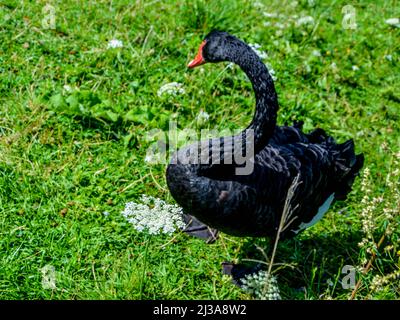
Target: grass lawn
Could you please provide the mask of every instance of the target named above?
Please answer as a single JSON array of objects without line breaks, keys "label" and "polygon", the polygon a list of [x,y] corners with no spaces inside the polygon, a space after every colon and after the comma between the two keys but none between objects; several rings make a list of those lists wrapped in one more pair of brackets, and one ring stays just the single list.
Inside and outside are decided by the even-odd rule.
[{"label": "grass lawn", "polygon": [[[358,178],[348,199],[333,206],[323,220],[294,239],[279,244],[274,269],[283,299],[348,299],[354,290],[345,286],[343,266],[354,266],[360,284],[354,293],[356,299],[400,299],[400,193],[399,189],[400,139],[400,28],[385,20],[400,16],[399,1],[353,1],[350,9],[348,1],[256,1],[140,1],[86,1],[48,1],[0,0],[0,299],[252,299],[220,272],[223,261],[265,260],[262,250],[269,252],[270,242],[266,239],[238,238],[222,234],[216,243],[210,245],[181,233],[154,235],[136,231],[121,214],[127,202],[138,201],[143,193],[174,203],[165,182],[165,165],[146,162],[146,151],[153,143],[149,137],[151,130],[167,130],[170,119],[177,120],[179,128],[236,130],[247,126],[255,109],[251,85],[238,67],[226,68],[227,63],[209,64],[190,71],[186,67],[205,35],[214,28],[230,32],[249,43],[257,44],[269,55],[264,60],[274,71],[280,106],[278,123],[303,120],[305,132],[320,126],[340,142],[353,137],[358,152],[364,152],[367,171]],[[157,95],[161,86],[172,82],[182,83],[183,93]],[[113,38],[122,41],[122,47],[111,49],[108,45]],[[196,120],[201,110],[210,116],[201,124]],[[55,278],[50,286],[43,282],[50,272]]]}]

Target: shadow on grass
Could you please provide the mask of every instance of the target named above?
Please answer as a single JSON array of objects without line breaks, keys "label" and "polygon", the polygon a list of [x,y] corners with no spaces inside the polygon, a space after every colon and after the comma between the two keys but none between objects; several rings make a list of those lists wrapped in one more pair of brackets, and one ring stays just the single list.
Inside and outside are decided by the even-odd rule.
[{"label": "shadow on grass", "polygon": [[85,129],[93,129],[105,132],[115,131],[117,133],[122,133],[125,131],[124,128],[125,123],[121,120],[120,119],[114,122],[115,121],[109,121],[92,117],[88,116],[87,116],[76,115],[72,118],[79,123],[80,123],[84,130]]},{"label": "shadow on grass", "polygon": [[[323,235],[310,235],[288,240],[282,240],[278,245],[274,263],[273,272],[278,278],[283,299],[318,299],[323,295],[336,296],[351,293],[350,289],[342,289],[341,281],[348,273],[342,273],[342,269],[346,265],[356,266],[359,252],[358,244],[362,238],[361,232],[335,232]],[[265,254],[270,259],[273,245],[273,239],[255,239],[249,238],[244,241],[239,258],[240,264],[248,268],[252,265],[255,266],[259,263],[263,263],[263,269],[267,269],[269,264],[264,264],[267,260]]]}]

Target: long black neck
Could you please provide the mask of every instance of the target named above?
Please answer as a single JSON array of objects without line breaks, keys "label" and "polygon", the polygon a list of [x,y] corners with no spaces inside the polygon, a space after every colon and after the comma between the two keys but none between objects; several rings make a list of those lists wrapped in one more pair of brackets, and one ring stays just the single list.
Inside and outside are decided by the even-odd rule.
[{"label": "long black neck", "polygon": [[252,121],[245,131],[251,129],[254,133],[254,150],[256,153],[263,148],[267,144],[275,129],[278,107],[278,102],[273,80],[266,67],[254,51],[247,45],[239,40],[237,40],[229,51],[228,60],[240,66],[241,69],[245,72],[252,84],[256,100],[256,106],[254,116]]}]

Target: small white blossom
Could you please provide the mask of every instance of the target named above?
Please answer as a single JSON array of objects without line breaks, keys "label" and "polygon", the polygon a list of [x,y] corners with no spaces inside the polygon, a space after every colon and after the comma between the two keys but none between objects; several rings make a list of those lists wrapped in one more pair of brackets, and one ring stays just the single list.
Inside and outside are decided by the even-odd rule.
[{"label": "small white blossom", "polygon": [[157,93],[157,94],[160,98],[163,94],[173,95],[184,94],[185,92],[185,91],[182,84],[177,82],[170,82],[172,83],[163,84],[165,85],[161,86]]},{"label": "small white blossom", "polygon": [[275,80],[276,82],[277,78],[276,73],[271,64],[267,63],[266,63],[268,70],[274,82]]},{"label": "small white blossom", "polygon": [[196,118],[198,124],[203,124],[207,122],[209,120],[210,116],[206,111],[200,110],[200,111]]},{"label": "small white blossom", "polygon": [[258,8],[263,8],[264,6],[264,4],[258,1],[256,1],[253,3],[253,7]]},{"label": "small white blossom", "polygon": [[63,86],[63,89],[67,92],[72,92],[72,90],[73,90],[71,86],[66,84],[66,85]]},{"label": "small white blossom", "polygon": [[317,57],[321,57],[321,52],[318,50],[313,50],[312,53],[313,56]]},{"label": "small white blossom", "polygon": [[388,54],[390,55],[385,55],[384,58],[389,61],[392,61],[392,55]]},{"label": "small white blossom", "polygon": [[264,51],[260,50],[261,49],[261,45],[257,44],[249,44],[249,45],[261,59],[266,59],[268,58],[268,54]]},{"label": "small white blossom", "polygon": [[352,68],[353,71],[358,71],[359,69],[359,67],[357,65],[353,65]]},{"label": "small white blossom", "polygon": [[108,211],[104,211],[103,214],[103,215],[107,217],[107,215],[108,217],[110,213]]},{"label": "small white blossom", "polygon": [[107,47],[110,48],[122,48],[123,46],[123,42],[121,40],[113,39],[109,41]]},{"label": "small white blossom", "polygon": [[271,18],[275,18],[279,16],[275,13],[263,12],[263,15],[266,17]]},{"label": "small white blossom", "polygon": [[242,289],[247,293],[253,296],[257,299],[262,300],[281,300],[280,292],[279,289],[276,277],[270,275],[268,276],[266,271],[262,270],[257,273],[246,275],[244,279],[241,279],[242,285]]},{"label": "small white blossom", "polygon": [[312,7],[315,5],[315,0],[308,0],[308,4],[311,8]]},{"label": "small white blossom", "polygon": [[287,26],[285,24],[278,22],[276,24],[275,22],[275,27],[277,27],[279,29],[283,29]]},{"label": "small white blossom", "polygon": [[398,18],[389,18],[391,19],[387,19],[385,22],[388,24],[399,28],[400,26],[400,19]]},{"label": "small white blossom", "polygon": [[310,16],[303,16],[305,17],[301,17],[296,21],[296,25],[298,26],[306,24],[314,24],[314,18]]},{"label": "small white blossom", "polygon": [[177,229],[182,229],[186,226],[182,217],[183,213],[182,208],[176,205],[167,204],[165,201],[150,196],[142,195],[141,200],[142,203],[131,202],[127,203],[122,214],[128,222],[132,224],[135,229],[140,232],[145,231],[151,234],[161,234],[159,233],[172,234]]},{"label": "small white blossom", "polygon": [[149,163],[153,163],[155,159],[154,154],[149,152],[148,152],[145,157],[144,160],[145,162]]}]

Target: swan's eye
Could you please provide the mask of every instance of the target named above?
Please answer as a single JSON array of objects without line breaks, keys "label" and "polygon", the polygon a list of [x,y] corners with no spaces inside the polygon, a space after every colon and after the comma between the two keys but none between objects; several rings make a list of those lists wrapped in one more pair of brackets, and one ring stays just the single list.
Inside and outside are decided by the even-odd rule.
[{"label": "swan's eye", "polygon": [[203,48],[206,43],[205,39],[201,44],[198,50],[198,52],[196,56],[188,65],[189,68],[193,68],[195,67],[203,64],[206,63],[206,62],[203,56]]}]

